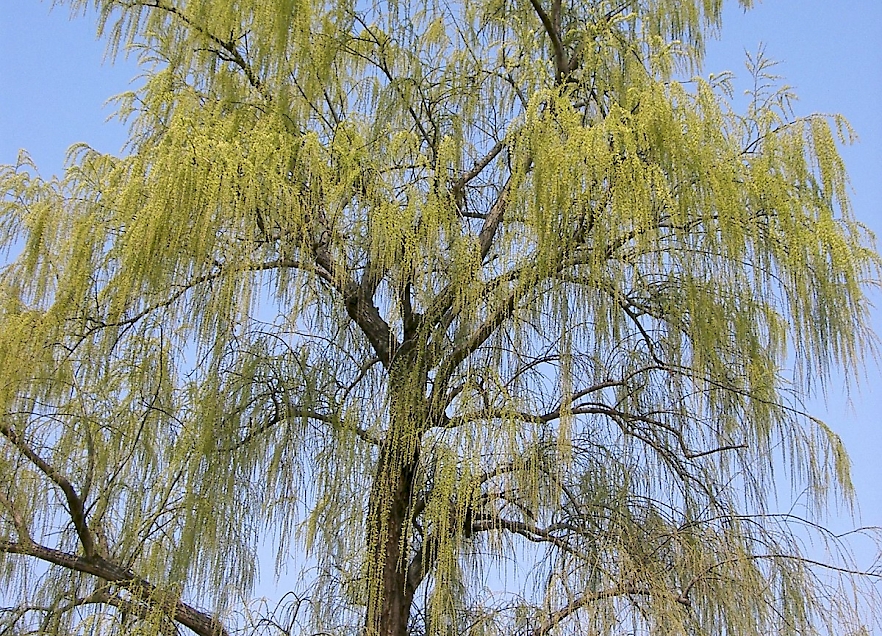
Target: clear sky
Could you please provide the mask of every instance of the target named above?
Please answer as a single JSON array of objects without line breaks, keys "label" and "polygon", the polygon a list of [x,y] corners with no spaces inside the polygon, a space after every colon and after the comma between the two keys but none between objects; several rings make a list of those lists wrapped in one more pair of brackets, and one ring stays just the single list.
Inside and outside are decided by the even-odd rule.
[{"label": "clear sky", "polygon": [[[882,0],[766,0],[745,14],[730,1],[719,41],[710,42],[705,73],[732,70],[746,81],[744,50],[753,52],[764,42],[768,56],[781,62],[777,70],[798,92],[797,115],[812,112],[843,113],[859,134],[860,143],[842,150],[852,179],[855,215],[882,237]],[[82,141],[102,151],[120,153],[127,132],[117,121],[106,121],[114,109],[104,103],[111,96],[136,87],[138,70],[132,61],[118,60],[112,65],[104,59],[104,44],[95,39],[93,20],[81,18],[70,21],[67,9],[34,0],[0,0],[0,163],[13,163],[20,148],[27,148],[44,176],[61,172],[67,147]],[[813,404],[813,412],[823,418],[842,436],[851,454],[863,525],[882,525],[882,372],[879,364],[868,359],[866,380],[848,396],[841,381],[831,384],[826,401],[819,397]],[[875,292],[874,326],[882,335],[882,294]],[[878,556],[866,546],[858,557],[867,568]],[[831,525],[843,529],[853,524],[844,518],[834,518]]]}]

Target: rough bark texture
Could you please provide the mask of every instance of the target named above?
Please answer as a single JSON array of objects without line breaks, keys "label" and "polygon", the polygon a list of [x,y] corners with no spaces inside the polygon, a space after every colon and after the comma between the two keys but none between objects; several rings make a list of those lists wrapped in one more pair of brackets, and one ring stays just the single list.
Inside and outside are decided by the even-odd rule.
[{"label": "rough bark texture", "polygon": [[414,592],[408,582],[405,532],[407,527],[415,467],[415,459],[402,464],[395,459],[394,454],[384,451],[372,492],[371,517],[369,539],[369,553],[371,559],[369,581],[377,581],[379,585],[369,597],[366,619],[366,635],[371,636],[406,636],[408,623]]},{"label": "rough bark texture", "polygon": [[[76,571],[91,574],[106,581],[115,583],[132,593],[134,597],[150,604],[156,603],[155,587],[148,582],[140,579],[131,572],[101,557],[88,558],[63,552],[33,543],[16,543],[1,541],[0,551],[12,554],[20,554],[34,557],[46,562]],[[188,628],[199,636],[229,636],[228,632],[220,621],[211,615],[200,611],[179,600],[174,600],[173,620]]]},{"label": "rough bark texture", "polygon": [[408,578],[409,547],[407,534],[411,519],[416,474],[419,458],[419,441],[424,415],[423,394],[419,387],[425,374],[415,373],[414,359],[402,360],[402,356],[389,374],[393,376],[390,406],[390,426],[381,447],[370,495],[368,514],[368,604],[365,619],[365,636],[406,636],[415,590],[414,580]]}]

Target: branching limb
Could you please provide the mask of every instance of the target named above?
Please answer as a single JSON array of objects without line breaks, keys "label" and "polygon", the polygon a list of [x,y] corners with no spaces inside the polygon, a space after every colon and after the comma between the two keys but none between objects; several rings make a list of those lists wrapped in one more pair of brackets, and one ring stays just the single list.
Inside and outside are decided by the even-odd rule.
[{"label": "branching limb", "polygon": [[343,393],[340,403],[345,403],[351,393],[364,379],[370,371],[377,363],[381,362],[379,358],[373,357],[361,363],[357,376],[345,387],[342,387]]},{"label": "branching limb", "polygon": [[134,7],[144,7],[157,9],[165,12],[173,16],[201,35],[221,48],[222,51],[213,51],[222,59],[232,63],[240,68],[251,86],[255,89],[268,101],[272,101],[272,97],[261,80],[247,61],[242,55],[234,39],[225,40],[210,32],[202,26],[196,24],[179,9],[158,0],[142,0],[127,3],[123,6]]},{"label": "branching limb", "polygon": [[480,248],[480,252],[481,262],[484,262],[491,249],[497,230],[502,222],[511,192],[512,182],[512,176],[509,176],[498,195],[494,204],[491,208],[484,221],[478,237]]},{"label": "branching limb", "polygon": [[458,178],[451,186],[451,190],[454,200],[458,199],[461,193],[468,184],[480,174],[501,152],[506,146],[506,140],[503,139],[497,142],[484,156],[480,158],[470,170]]},{"label": "branching limb", "polygon": [[373,301],[373,294],[376,288],[375,283],[361,284],[349,277],[345,277],[341,274],[342,270],[330,250],[331,238],[331,229],[320,210],[314,220],[320,233],[319,238],[313,242],[312,249],[314,260],[319,269],[327,273],[327,277],[322,277],[331,287],[341,294],[347,313],[352,321],[359,327],[368,340],[384,367],[389,368],[395,353],[400,345]]},{"label": "branching limb", "polygon": [[528,285],[518,285],[508,296],[472,334],[465,343],[455,348],[443,361],[437,371],[430,401],[435,412],[443,413],[442,403],[446,396],[447,386],[453,373],[460,363],[484,344],[502,324],[512,316],[517,308],[519,302],[525,296],[535,290]]},{"label": "branching limb", "polygon": [[552,545],[559,549],[585,561],[590,560],[589,556],[583,553],[564,539],[554,533],[560,527],[550,528],[542,528],[534,524],[497,517],[496,515],[480,517],[472,523],[469,529],[472,533],[496,531],[502,530],[521,536],[534,543],[544,543]]},{"label": "branching limb", "polygon": [[29,543],[32,542],[31,536],[26,522],[20,511],[4,493],[0,491],[0,505],[7,510],[11,518],[12,523],[21,542]]},{"label": "branching limb", "polygon": [[[150,615],[150,608],[148,604],[120,597],[107,589],[101,588],[83,597],[76,598],[60,606],[49,605],[51,606],[20,605],[14,609],[17,616],[13,621],[17,621],[30,612],[38,612],[48,615],[60,616],[80,607],[88,605],[110,605],[124,613],[133,615],[143,619]],[[166,619],[168,623],[162,632],[172,634],[178,634],[171,622]],[[0,634],[7,634],[3,630]]]},{"label": "branching limb", "polygon": [[[127,590],[139,599],[153,606],[161,604],[165,595],[158,591],[155,586],[144,580],[139,578],[130,570],[124,568],[100,556],[86,557],[71,554],[34,543],[0,541],[0,552],[29,556],[70,570],[93,575],[105,581],[115,583]],[[215,618],[196,609],[180,600],[174,600],[172,605],[174,620],[187,627],[200,636],[230,636],[224,626]]]},{"label": "branching limb", "polygon": [[6,424],[0,423],[0,434],[7,438],[12,445],[55,484],[64,494],[67,505],[67,509],[82,547],[87,558],[94,558],[99,556],[99,547],[92,532],[88,527],[84,502],[70,481],[66,476],[44,459],[28,444],[19,433]]},{"label": "branching limb", "polygon": [[647,591],[636,586],[630,585],[619,585],[605,590],[586,593],[574,599],[562,608],[547,616],[538,627],[529,632],[529,636],[545,636],[549,634],[565,620],[581,609],[594,602],[614,597],[641,595],[648,595]]},{"label": "branching limb", "polygon": [[[553,0],[554,3],[551,17],[543,8],[539,0],[530,0],[531,5],[539,18],[550,41],[556,70],[556,82],[561,83],[565,78],[567,73],[568,63],[565,56],[564,46],[561,38],[559,25],[560,5],[560,0]],[[558,24],[554,24],[557,17]]]}]

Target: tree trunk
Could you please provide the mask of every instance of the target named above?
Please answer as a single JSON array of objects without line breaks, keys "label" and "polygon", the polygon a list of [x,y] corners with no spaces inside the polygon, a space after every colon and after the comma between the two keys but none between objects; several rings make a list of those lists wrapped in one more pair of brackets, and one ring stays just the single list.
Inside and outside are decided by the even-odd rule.
[{"label": "tree trunk", "polygon": [[368,533],[368,596],[365,629],[365,636],[406,636],[409,617],[415,591],[409,583],[407,576],[407,530],[414,485],[414,478],[418,457],[418,450],[399,447],[401,441],[392,439],[392,435],[382,447],[369,502]]}]

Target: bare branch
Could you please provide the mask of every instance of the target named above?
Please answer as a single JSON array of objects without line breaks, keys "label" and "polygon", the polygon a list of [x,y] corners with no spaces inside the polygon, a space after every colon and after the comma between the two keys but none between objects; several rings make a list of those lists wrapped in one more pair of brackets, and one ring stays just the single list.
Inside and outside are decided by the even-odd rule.
[{"label": "bare branch", "polygon": [[647,591],[632,585],[616,586],[606,590],[586,593],[576,598],[565,606],[549,615],[537,628],[529,632],[530,636],[545,636],[561,623],[582,608],[594,602],[605,599],[623,596],[640,595],[648,595]]},{"label": "bare branch", "polygon": [[[34,543],[18,543],[0,540],[0,552],[29,556],[63,568],[92,575],[106,581],[115,583],[128,590],[138,598],[156,607],[161,607],[165,596],[150,583],[138,577],[130,570],[124,568],[100,556],[86,557],[74,555]],[[201,636],[230,636],[224,626],[214,617],[198,610],[180,600],[173,601],[174,620],[187,627]]]},{"label": "bare branch", "polygon": [[499,141],[482,157],[477,161],[473,168],[464,174],[451,185],[451,192],[456,200],[460,193],[470,181],[477,177],[500,153],[506,147],[506,140]]},{"label": "bare branch", "polygon": [[21,541],[29,543],[32,541],[27,525],[19,510],[14,505],[3,492],[0,492],[0,505],[7,509],[11,517],[13,525]]},{"label": "bare branch", "polygon": [[179,9],[164,3],[159,0],[141,0],[128,3],[124,6],[133,7],[137,6],[157,9],[174,16],[189,27],[221,48],[225,54],[215,51],[224,60],[233,63],[241,69],[250,85],[254,88],[268,101],[272,101],[272,97],[261,80],[244,58],[233,40],[225,40],[210,32],[200,25],[196,24]]},{"label": "bare branch", "polygon": [[542,528],[533,524],[491,516],[485,516],[474,521],[469,529],[472,533],[504,530],[519,535],[534,543],[546,543],[586,561],[590,561],[590,557],[573,546],[564,539],[554,534],[554,530],[559,530],[563,526],[551,528]]},{"label": "bare branch", "polygon": [[[556,71],[556,81],[559,83],[563,81],[567,73],[568,63],[565,57],[565,53],[563,43],[560,35],[559,24],[555,24],[553,16],[549,16],[542,6],[539,0],[530,0],[531,5],[542,23],[543,27],[551,42]],[[558,16],[560,11],[559,4],[560,0],[552,0],[555,4],[553,10],[557,12]]]},{"label": "bare branch", "polygon": [[74,525],[78,537],[87,558],[93,558],[98,556],[98,548],[92,533],[87,524],[84,502],[66,476],[45,460],[14,430],[6,424],[0,423],[0,433],[5,437],[33,464],[61,489],[66,499],[68,512]]},{"label": "bare branch", "polygon": [[483,262],[489,253],[497,230],[502,221],[511,191],[512,181],[512,176],[509,176],[498,195],[495,202],[484,221],[478,237],[480,248],[481,261]]}]

